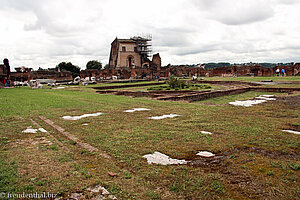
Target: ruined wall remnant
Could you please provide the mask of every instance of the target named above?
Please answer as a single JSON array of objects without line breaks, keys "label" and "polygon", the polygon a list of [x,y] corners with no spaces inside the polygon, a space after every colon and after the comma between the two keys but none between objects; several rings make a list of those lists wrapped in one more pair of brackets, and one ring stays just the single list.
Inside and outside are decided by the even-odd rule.
[{"label": "ruined wall remnant", "polygon": [[153,63],[156,67],[157,71],[160,71],[161,69],[161,58],[159,54],[159,53],[155,54],[154,53],[152,60]]}]

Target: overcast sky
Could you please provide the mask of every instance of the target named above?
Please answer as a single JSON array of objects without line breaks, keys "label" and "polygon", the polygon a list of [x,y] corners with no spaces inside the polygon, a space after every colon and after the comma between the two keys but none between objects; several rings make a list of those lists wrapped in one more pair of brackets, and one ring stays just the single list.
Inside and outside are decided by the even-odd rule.
[{"label": "overcast sky", "polygon": [[35,69],[39,67],[46,68],[54,67],[62,61],[71,62],[85,70],[86,63],[90,60],[100,60],[105,66],[108,62],[111,42],[116,38],[129,38],[135,35],[152,34],[153,53],[160,53],[163,65],[172,64],[194,64],[208,62],[229,62],[234,63],[251,62],[300,62],[300,0],[150,0],[22,0],[0,0],[0,50],[1,62],[4,58],[8,58],[12,68],[22,66],[31,67]]}]

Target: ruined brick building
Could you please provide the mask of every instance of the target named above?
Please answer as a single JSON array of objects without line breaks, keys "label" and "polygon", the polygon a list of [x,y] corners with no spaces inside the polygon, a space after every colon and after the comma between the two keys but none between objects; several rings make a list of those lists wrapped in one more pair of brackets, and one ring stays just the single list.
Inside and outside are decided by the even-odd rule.
[{"label": "ruined brick building", "polygon": [[151,36],[144,37],[136,36],[129,39],[120,39],[116,38],[111,44],[111,48],[109,60],[110,71],[115,74],[112,74],[121,78],[135,78],[139,77],[143,78],[146,77],[151,78],[156,75],[161,68],[161,59],[158,53],[153,56],[152,62],[149,58],[152,52],[151,45]]},{"label": "ruined brick building", "polygon": [[120,39],[116,38],[111,44],[111,48],[109,62],[109,66],[115,68],[119,69],[122,68],[146,68],[150,66],[150,62],[152,62],[147,58],[151,56],[151,45],[149,42],[151,41],[151,37],[133,37],[129,39]]}]

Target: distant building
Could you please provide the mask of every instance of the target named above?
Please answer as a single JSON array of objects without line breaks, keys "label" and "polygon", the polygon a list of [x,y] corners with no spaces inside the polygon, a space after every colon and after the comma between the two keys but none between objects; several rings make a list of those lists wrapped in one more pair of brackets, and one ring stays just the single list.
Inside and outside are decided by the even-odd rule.
[{"label": "distant building", "polygon": [[116,38],[111,44],[111,48],[109,61],[109,65],[110,67],[118,69],[123,68],[130,68],[128,69],[137,68],[146,68],[150,66],[151,62],[148,57],[150,57],[152,52],[151,47],[150,40],[151,42],[151,37],[133,37],[129,39],[120,39]]},{"label": "distant building", "polygon": [[21,73],[28,72],[32,71],[32,68],[27,68],[23,66],[21,67],[17,67],[15,68],[16,72],[20,73],[21,71]]}]

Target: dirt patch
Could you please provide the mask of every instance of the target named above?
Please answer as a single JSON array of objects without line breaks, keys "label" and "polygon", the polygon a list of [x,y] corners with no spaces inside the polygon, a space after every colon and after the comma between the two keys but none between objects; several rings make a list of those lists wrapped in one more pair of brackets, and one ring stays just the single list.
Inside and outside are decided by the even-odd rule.
[{"label": "dirt patch", "polygon": [[52,135],[38,124],[37,122],[32,119],[30,119],[33,124],[34,125],[39,128],[38,129],[38,130],[44,133],[49,136],[58,144],[68,152],[71,151],[67,148],[59,141]]},{"label": "dirt patch", "polygon": [[289,125],[291,126],[293,130],[300,132],[300,125],[293,124]]},{"label": "dirt patch", "polygon": [[238,147],[233,149],[229,151],[224,153],[224,155],[230,155],[241,152],[252,153],[260,154],[260,155],[271,158],[283,159],[287,159],[298,160],[300,159],[300,154],[293,152],[287,153],[279,151],[269,151],[262,148],[256,147],[250,147],[244,146],[246,147]]},{"label": "dirt patch", "polygon": [[[277,197],[283,197],[285,194],[275,188],[271,190],[266,183],[266,181],[257,176],[254,176],[246,171],[239,168],[233,165],[232,160],[232,156],[237,157],[242,153],[253,153],[272,158],[285,159],[300,159],[300,155],[293,153],[288,154],[277,151],[268,151],[261,148],[255,147],[242,147],[238,148],[235,148],[225,152],[221,153],[217,153],[216,156],[207,158],[197,156],[193,153],[184,158],[189,161],[188,165],[193,167],[198,168],[207,173],[217,173],[221,175],[224,182],[226,182],[230,187],[226,189],[231,193],[236,195],[237,199],[271,199]],[[256,160],[251,159],[247,159],[241,163],[244,164],[255,161]]]},{"label": "dirt patch", "polygon": [[199,157],[192,156],[193,160],[188,164],[193,167],[200,168],[207,173],[219,173],[223,177],[222,179],[230,185],[230,189],[233,193],[237,193],[240,199],[260,199],[260,198],[264,199],[264,197],[270,196],[265,190],[264,184],[257,178],[250,175],[243,171],[232,166],[232,164],[229,160],[231,157],[231,155],[224,154],[222,155],[216,155],[215,157],[207,158]]},{"label": "dirt patch", "polygon": [[290,109],[300,110],[300,103],[299,105],[300,99],[300,95],[296,95],[294,96],[278,97],[277,100],[277,102],[283,103],[285,107],[286,106],[289,110]]},{"label": "dirt patch", "polygon": [[29,148],[35,148],[40,145],[45,146],[51,146],[53,143],[45,138],[46,137],[37,137],[37,138],[21,139],[17,139],[14,141],[13,141],[10,143],[9,144],[10,147],[13,148],[20,146],[29,146]]},{"label": "dirt patch", "polygon": [[[59,126],[54,124],[54,122],[42,116],[40,116],[40,120],[41,119],[49,125],[56,129],[59,132],[70,140],[74,142],[81,147],[91,152],[98,152],[100,151],[96,148],[86,143],[79,141],[79,139],[73,135],[68,132],[66,132],[63,128]],[[108,154],[104,153],[99,153],[99,155],[105,158],[111,158]]]},{"label": "dirt patch", "polygon": [[117,200],[117,198],[113,195],[112,195],[103,187],[98,185],[96,186],[87,188],[86,191],[79,191],[69,194],[63,196],[55,199],[56,200],[67,200],[71,199],[78,200],[84,200],[88,199],[95,200],[106,200],[104,199],[111,200]]}]

